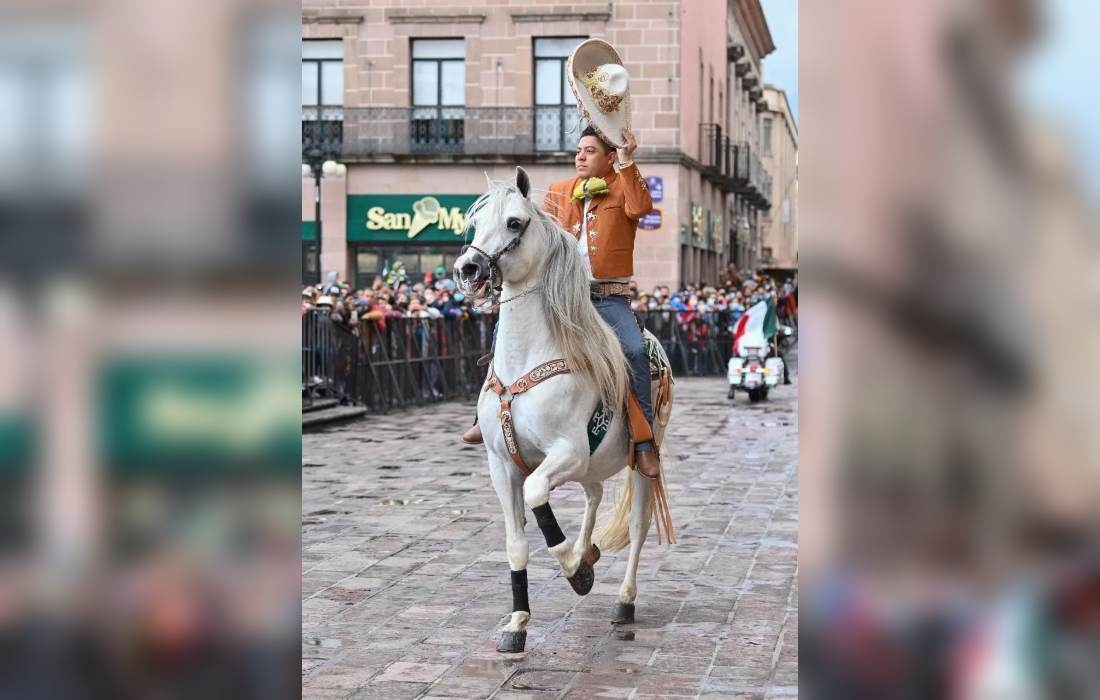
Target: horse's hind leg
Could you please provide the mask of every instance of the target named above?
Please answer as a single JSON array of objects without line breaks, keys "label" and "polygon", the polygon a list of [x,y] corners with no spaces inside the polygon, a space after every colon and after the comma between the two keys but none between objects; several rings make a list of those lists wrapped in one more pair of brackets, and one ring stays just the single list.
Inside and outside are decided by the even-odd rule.
[{"label": "horse's hind leg", "polygon": [[579,465],[584,458],[568,447],[563,446],[549,452],[543,462],[525,481],[523,487],[524,500],[534,513],[538,525],[544,536],[549,551],[558,561],[570,584],[579,595],[586,595],[591,589],[594,582],[593,566],[600,556],[598,548],[592,545],[579,554],[562,532],[548,501],[550,490],[570,480],[576,480]]},{"label": "horse's hind leg", "polygon": [[612,623],[629,624],[634,622],[635,601],[637,593],[636,577],[640,554],[649,529],[651,518],[652,483],[635,470],[631,470],[631,477],[633,481],[632,498],[629,527],[630,543],[629,556],[626,571],[612,615]]},{"label": "horse's hind leg", "polygon": [[510,570],[513,605],[510,620],[503,630],[501,640],[497,648],[498,652],[515,653],[525,651],[526,627],[530,617],[528,596],[527,567],[529,548],[524,532],[524,505],[521,482],[517,479],[510,479],[506,472],[508,465],[498,465],[491,469],[492,480],[503,510],[507,552]]},{"label": "horse's hind leg", "polygon": [[586,505],[580,534],[573,548],[574,554],[579,561],[592,545],[592,535],[596,519],[597,511],[603,496],[603,488],[600,482],[582,484],[586,499]]}]

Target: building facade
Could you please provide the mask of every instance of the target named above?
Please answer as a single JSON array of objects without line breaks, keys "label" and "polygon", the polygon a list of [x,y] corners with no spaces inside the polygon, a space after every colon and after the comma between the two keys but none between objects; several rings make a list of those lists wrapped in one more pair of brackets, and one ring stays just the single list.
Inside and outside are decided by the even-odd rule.
[{"label": "building facade", "polygon": [[764,96],[767,107],[761,118],[761,147],[762,161],[772,180],[771,207],[762,216],[760,267],[781,270],[796,270],[798,263],[798,160],[798,132],[785,91],[770,85],[764,85]]},{"label": "building facade", "polygon": [[655,209],[640,222],[635,251],[635,277],[641,288],[701,281],[716,282],[728,260],[752,268],[759,253],[759,212],[770,206],[771,191],[757,149],[760,118],[767,103],[762,99],[760,60],[774,49],[758,0],[704,0],[657,2],[515,2],[476,7],[458,0],[437,0],[426,6],[391,0],[353,8],[333,0],[303,0],[303,161],[337,160],[347,167],[322,176],[318,193],[313,175],[302,179],[303,278],[310,283],[335,270],[355,285],[364,285],[398,260],[414,278],[439,266],[449,269],[463,242],[465,208],[486,189],[486,180],[512,179],[517,163],[529,171],[536,191],[575,175],[573,155],[582,125],[563,72],[571,50],[585,38],[600,37],[617,47],[631,76],[632,124],[640,146],[634,158],[649,181]]}]

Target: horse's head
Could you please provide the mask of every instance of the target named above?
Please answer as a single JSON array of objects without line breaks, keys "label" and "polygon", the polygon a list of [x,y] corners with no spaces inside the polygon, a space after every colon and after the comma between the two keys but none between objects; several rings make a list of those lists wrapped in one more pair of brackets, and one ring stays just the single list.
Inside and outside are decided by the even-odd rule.
[{"label": "horse's head", "polygon": [[528,279],[536,268],[545,247],[543,236],[529,236],[529,229],[537,226],[541,213],[529,198],[530,182],[528,174],[518,166],[515,184],[496,184],[472,205],[467,216],[467,227],[473,234],[473,239],[454,262],[454,276],[460,288],[467,294],[471,294],[487,283],[498,289],[504,282],[519,284]]}]

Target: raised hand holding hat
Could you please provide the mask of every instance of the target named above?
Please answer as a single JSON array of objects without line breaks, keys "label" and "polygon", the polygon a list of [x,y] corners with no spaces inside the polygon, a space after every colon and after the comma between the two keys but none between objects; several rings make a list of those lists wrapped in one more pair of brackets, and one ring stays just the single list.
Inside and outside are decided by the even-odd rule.
[{"label": "raised hand holding hat", "polygon": [[616,50],[608,42],[598,39],[590,39],[578,44],[567,61],[566,79],[577,100],[578,108],[582,115],[603,139],[620,149],[628,146],[629,141],[623,131],[631,128],[630,113],[629,74]]},{"label": "raised hand holding hat", "polygon": [[625,167],[631,164],[634,153],[637,147],[637,142],[631,130],[625,128],[621,131],[626,144],[617,149],[619,163],[620,167]]}]

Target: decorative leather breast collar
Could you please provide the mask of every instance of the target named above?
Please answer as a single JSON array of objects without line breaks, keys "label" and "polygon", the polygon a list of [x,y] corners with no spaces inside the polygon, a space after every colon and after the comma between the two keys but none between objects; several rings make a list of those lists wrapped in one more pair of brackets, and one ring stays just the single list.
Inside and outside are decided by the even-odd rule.
[{"label": "decorative leather breast collar", "polygon": [[525,463],[519,451],[510,409],[512,399],[551,377],[571,373],[564,359],[556,359],[541,364],[506,387],[496,375],[491,364],[483,391],[493,390],[500,398],[499,416],[506,447],[513,461],[525,477],[533,472]]}]

